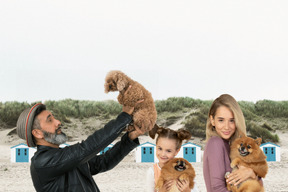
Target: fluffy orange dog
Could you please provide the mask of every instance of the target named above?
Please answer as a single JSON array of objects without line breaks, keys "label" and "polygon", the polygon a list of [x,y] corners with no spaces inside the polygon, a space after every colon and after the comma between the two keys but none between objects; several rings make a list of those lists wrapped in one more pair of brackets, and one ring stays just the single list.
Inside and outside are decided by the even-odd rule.
[{"label": "fluffy orange dog", "polygon": [[[176,181],[178,178],[181,182],[181,180],[189,179],[189,186],[191,190],[194,186],[194,184],[195,172],[193,167],[186,159],[182,158],[175,158],[173,159],[172,159],[162,167],[160,176],[155,187],[156,190],[159,190],[164,185],[165,181],[174,180]],[[176,185],[176,183],[175,181],[169,192],[179,192],[179,191]]]},{"label": "fluffy orange dog", "polygon": [[[260,145],[262,140],[261,138],[255,139],[255,140],[249,137],[241,136],[243,137],[238,138],[232,143],[231,148],[230,156],[231,160],[231,168],[233,168],[233,170],[238,169],[238,166],[241,165],[247,167],[252,168],[255,173],[260,177],[264,178],[266,175],[268,171],[268,165],[266,161],[266,157],[262,150],[261,151]],[[227,184],[227,189],[234,192],[264,192],[264,190],[263,186],[259,183],[258,179],[249,179],[239,184],[241,185],[237,186]],[[230,173],[226,173],[226,178],[228,174]]]},{"label": "fluffy orange dog", "polygon": [[[105,85],[104,85],[106,93],[113,91],[119,91],[118,100],[119,104],[128,106],[135,107],[132,115],[133,117],[133,123],[137,125],[141,130],[147,131],[151,129],[155,125],[157,117],[157,113],[155,105],[151,93],[147,90],[139,83],[133,80],[126,75],[120,71],[110,71],[107,75],[105,81]],[[124,94],[130,85],[132,86],[128,93]],[[137,102],[144,99],[144,101],[136,105]]]}]

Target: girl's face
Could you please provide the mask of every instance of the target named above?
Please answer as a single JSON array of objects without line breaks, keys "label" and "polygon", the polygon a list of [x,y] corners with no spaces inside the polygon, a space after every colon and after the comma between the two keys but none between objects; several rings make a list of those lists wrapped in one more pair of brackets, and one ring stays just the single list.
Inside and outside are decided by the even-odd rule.
[{"label": "girl's face", "polygon": [[176,156],[180,149],[177,150],[176,147],[176,141],[173,139],[163,138],[159,137],[156,146],[156,157],[158,158],[160,167],[161,167],[171,159],[172,159]]},{"label": "girl's face", "polygon": [[226,140],[229,140],[231,136],[235,133],[236,127],[235,123],[234,116],[231,110],[225,106],[220,106],[216,111],[215,117],[213,119],[213,116],[210,116],[211,123],[214,127],[215,126],[216,131],[220,137],[221,137]]}]

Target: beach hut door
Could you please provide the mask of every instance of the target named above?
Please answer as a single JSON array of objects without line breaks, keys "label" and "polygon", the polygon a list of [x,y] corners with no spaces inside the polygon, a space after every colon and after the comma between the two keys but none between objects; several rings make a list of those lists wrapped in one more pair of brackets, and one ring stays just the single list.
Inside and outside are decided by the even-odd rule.
[{"label": "beach hut door", "polygon": [[265,160],[270,161],[275,161],[276,159],[275,151],[276,153],[275,148],[276,147],[264,147],[263,150],[264,148],[264,152],[267,157],[267,159]]},{"label": "beach hut door", "polygon": [[25,148],[17,148],[16,151],[16,162],[29,162],[29,149]]},{"label": "beach hut door", "polygon": [[142,147],[141,151],[142,161],[143,162],[154,162],[154,151],[153,147]]},{"label": "beach hut door", "polygon": [[184,147],[183,149],[184,155],[183,155],[186,160],[190,162],[196,162],[196,147]]}]

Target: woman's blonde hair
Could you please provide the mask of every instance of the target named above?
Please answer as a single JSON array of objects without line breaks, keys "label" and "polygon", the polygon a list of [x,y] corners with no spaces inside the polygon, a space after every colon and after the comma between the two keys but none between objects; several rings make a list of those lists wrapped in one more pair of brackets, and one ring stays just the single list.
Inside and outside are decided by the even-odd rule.
[{"label": "woman's blonde hair", "polygon": [[246,130],[245,119],[242,111],[238,103],[237,102],[231,95],[227,94],[223,94],[218,97],[218,98],[214,100],[210,108],[208,115],[206,126],[206,141],[207,141],[213,136],[219,136],[216,131],[214,126],[212,124],[210,118],[210,116],[215,117],[217,109],[221,106],[225,106],[231,110],[234,116],[234,119],[236,127],[235,133],[231,136],[230,141],[231,142],[232,142],[241,135],[246,135]]}]

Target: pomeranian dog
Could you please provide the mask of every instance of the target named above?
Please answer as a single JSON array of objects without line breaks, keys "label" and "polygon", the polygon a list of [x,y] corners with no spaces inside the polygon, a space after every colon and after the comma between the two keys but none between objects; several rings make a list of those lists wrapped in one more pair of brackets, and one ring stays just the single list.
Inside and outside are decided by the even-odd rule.
[{"label": "pomeranian dog", "polygon": [[[152,129],[156,122],[157,117],[157,113],[155,105],[151,93],[147,90],[138,82],[133,80],[121,71],[111,71],[106,75],[104,87],[106,93],[115,91],[119,91],[118,102],[122,105],[130,106],[131,107],[135,107],[132,115],[133,117],[133,123],[138,126],[141,130],[145,131],[149,131]],[[131,131],[135,128],[128,127],[129,131]],[[137,102],[143,100],[143,102],[137,104]]]},{"label": "pomeranian dog", "polygon": [[164,185],[165,181],[174,180],[175,180],[175,181],[171,188],[168,192],[180,192],[177,187],[176,184],[176,180],[184,181],[183,180],[189,179],[189,186],[191,190],[194,186],[194,184],[195,172],[193,167],[186,159],[182,158],[173,158],[162,167],[160,176],[155,187],[156,190],[159,190]]},{"label": "pomeranian dog", "polygon": [[[264,178],[268,171],[268,166],[265,155],[260,147],[262,139],[261,138],[253,139],[249,137],[243,136],[242,137],[235,139],[230,148],[231,148],[230,153],[231,163],[230,165],[233,170],[231,171],[237,170],[240,165],[251,168],[257,176]],[[259,183],[258,178],[254,179],[249,179],[243,182],[237,186],[227,184],[227,190],[234,192],[264,192],[264,187]],[[231,173],[227,172],[225,176],[226,178]]]}]

